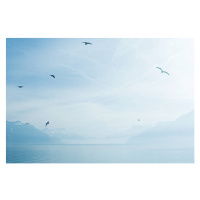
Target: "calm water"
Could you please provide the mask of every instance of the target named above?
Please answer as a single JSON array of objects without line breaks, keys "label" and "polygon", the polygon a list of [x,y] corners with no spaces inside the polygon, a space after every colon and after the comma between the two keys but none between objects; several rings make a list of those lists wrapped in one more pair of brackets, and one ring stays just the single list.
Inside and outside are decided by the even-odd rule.
[{"label": "calm water", "polygon": [[194,148],[183,148],[165,149],[159,148],[161,149],[142,147],[137,147],[129,145],[7,145],[6,156],[7,163],[194,163]]}]

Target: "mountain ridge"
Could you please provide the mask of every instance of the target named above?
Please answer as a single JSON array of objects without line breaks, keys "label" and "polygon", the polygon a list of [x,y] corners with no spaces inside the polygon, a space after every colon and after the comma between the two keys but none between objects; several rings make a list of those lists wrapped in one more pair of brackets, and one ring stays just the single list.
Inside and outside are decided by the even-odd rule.
[{"label": "mountain ridge", "polygon": [[157,125],[148,130],[144,131],[143,133],[136,136],[131,137],[128,142],[129,144],[138,145],[162,146],[185,147],[194,147],[194,112],[192,111],[188,113],[179,117],[174,121],[162,122],[157,123]]}]

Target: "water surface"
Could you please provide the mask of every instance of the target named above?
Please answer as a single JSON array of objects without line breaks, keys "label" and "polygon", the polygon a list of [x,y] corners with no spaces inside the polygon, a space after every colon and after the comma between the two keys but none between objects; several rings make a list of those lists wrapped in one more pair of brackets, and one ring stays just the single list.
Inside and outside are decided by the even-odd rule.
[{"label": "water surface", "polygon": [[141,147],[137,147],[130,145],[7,145],[6,152],[6,162],[9,163],[194,163],[194,148],[163,148]]}]

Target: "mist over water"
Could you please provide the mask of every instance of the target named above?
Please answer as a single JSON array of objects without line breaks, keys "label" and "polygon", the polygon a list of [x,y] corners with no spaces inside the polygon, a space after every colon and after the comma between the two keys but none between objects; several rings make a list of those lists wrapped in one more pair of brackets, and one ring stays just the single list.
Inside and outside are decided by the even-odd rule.
[{"label": "mist over water", "polygon": [[92,145],[7,145],[6,154],[7,155],[6,160],[7,163],[194,163],[194,148],[166,148],[144,147],[145,146],[138,147],[131,145],[97,145]]},{"label": "mist over water", "polygon": [[24,124],[20,122],[7,122],[7,153],[7,163],[194,163],[194,113],[191,112],[171,122],[164,122],[160,123],[154,127],[145,127],[145,130],[141,127],[142,133],[136,134],[139,127],[134,127],[127,131],[105,138],[96,138],[98,137],[88,138],[82,137],[78,135],[68,135],[64,132],[62,133],[59,129],[57,133],[49,129],[50,132],[43,132],[37,129],[33,126]]},{"label": "mist over water", "polygon": [[6,126],[7,163],[187,163],[194,162],[194,39],[188,39],[142,38],[144,39],[130,38],[88,38],[88,44],[84,43],[82,38],[39,38],[32,39],[22,38],[6,38]]}]

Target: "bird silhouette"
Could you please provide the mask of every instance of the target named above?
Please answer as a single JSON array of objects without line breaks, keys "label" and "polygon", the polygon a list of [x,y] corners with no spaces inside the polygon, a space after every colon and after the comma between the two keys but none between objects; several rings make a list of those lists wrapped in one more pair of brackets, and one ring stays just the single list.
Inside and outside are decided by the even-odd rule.
[{"label": "bird silhouette", "polygon": [[52,76],[54,79],[55,77],[55,75],[49,75]]},{"label": "bird silhouette", "polygon": [[91,45],[93,44],[89,42],[81,42],[84,43],[86,45],[90,44]]},{"label": "bird silhouette", "polygon": [[50,121],[46,122],[45,128],[49,123],[49,122]]},{"label": "bird silhouette", "polygon": [[161,73],[165,73],[169,75],[169,73],[165,71],[164,71],[159,67],[155,67],[161,70]]},{"label": "bird silhouette", "polygon": [[25,87],[23,86],[16,86],[20,88]]}]

